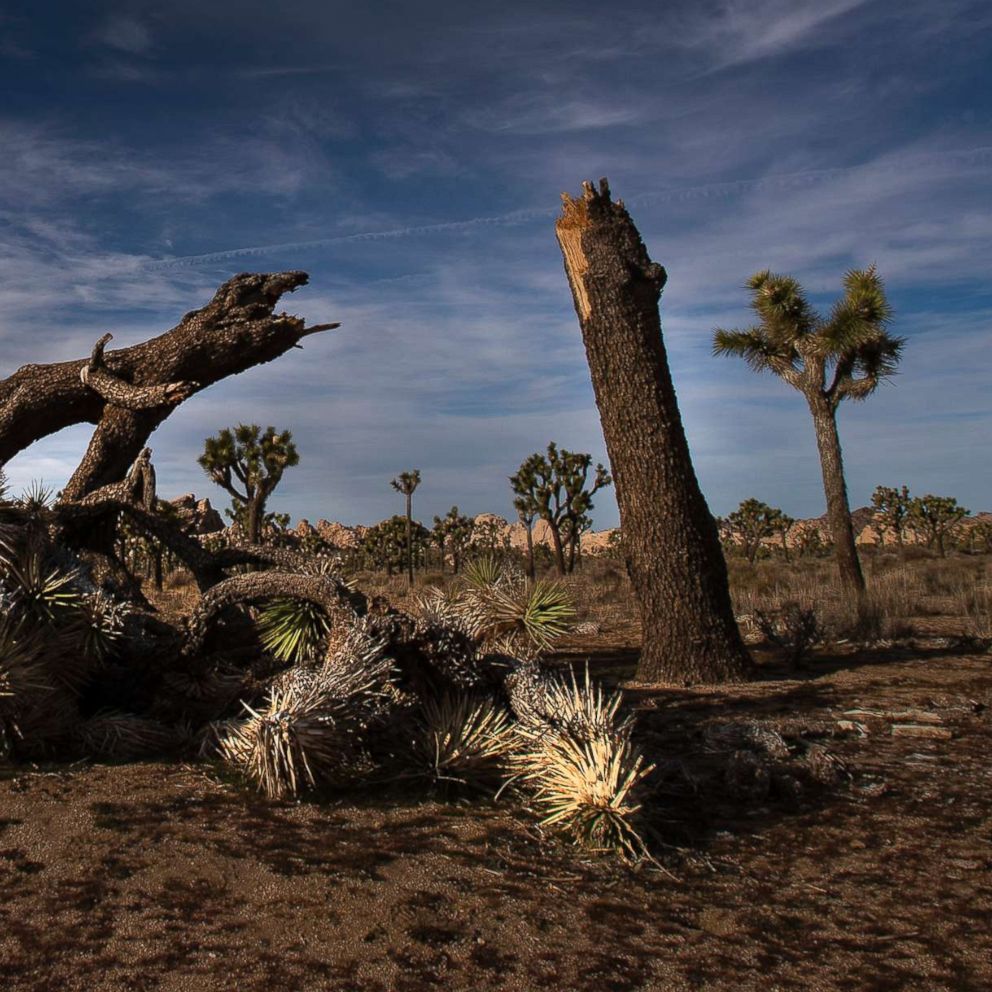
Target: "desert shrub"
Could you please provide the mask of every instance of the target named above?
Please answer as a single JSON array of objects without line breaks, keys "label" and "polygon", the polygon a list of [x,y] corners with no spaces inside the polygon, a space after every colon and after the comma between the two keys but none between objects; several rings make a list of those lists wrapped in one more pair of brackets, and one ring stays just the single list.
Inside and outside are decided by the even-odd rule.
[{"label": "desert shrub", "polygon": [[551,719],[524,721],[517,724],[518,746],[508,758],[513,781],[527,790],[544,826],[560,830],[583,848],[635,857],[643,852],[644,843],[636,822],[640,807],[636,799],[638,786],[652,770],[631,740],[632,717],[618,717],[622,694],[605,695],[601,686],[591,685],[588,668],[581,684],[572,672],[570,679],[550,676],[544,689],[546,700],[545,713],[554,714]]},{"label": "desert shrub", "polygon": [[446,693],[439,697],[426,697],[417,713],[413,742],[413,754],[417,767],[438,784],[455,784],[480,789],[498,783],[506,757],[514,743],[511,714],[491,697],[466,693]]},{"label": "desert shrub", "polygon": [[764,637],[783,650],[792,668],[799,668],[813,648],[824,639],[825,632],[813,607],[803,605],[796,601],[784,602],[776,613],[769,613],[759,610],[754,614],[757,627]]}]

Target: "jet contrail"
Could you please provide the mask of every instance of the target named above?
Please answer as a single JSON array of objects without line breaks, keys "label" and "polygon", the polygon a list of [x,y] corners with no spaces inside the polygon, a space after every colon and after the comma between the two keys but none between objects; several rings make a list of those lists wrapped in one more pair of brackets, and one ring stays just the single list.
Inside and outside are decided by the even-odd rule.
[{"label": "jet contrail", "polygon": [[[283,251],[297,251],[365,241],[402,239],[488,226],[510,226],[553,217],[557,214],[557,208],[519,210],[499,215],[477,217],[464,220],[362,232],[319,239],[242,247],[200,254],[159,259],[145,263],[144,268],[167,268],[192,266]],[[736,180],[645,192],[623,199],[630,205],[730,196],[766,188],[771,189],[793,188],[825,181],[882,164],[878,161],[855,166],[807,170],[752,179]],[[951,160],[968,164],[992,165],[992,147],[980,147],[974,149],[940,152],[909,157],[908,162],[914,164]]]}]

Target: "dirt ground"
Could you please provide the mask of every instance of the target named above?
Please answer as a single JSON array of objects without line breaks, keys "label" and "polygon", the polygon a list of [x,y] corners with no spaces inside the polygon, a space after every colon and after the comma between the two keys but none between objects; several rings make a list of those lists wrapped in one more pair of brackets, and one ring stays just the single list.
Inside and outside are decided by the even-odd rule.
[{"label": "dirt ground", "polygon": [[[992,655],[957,655],[938,646],[818,659],[801,678],[770,668],[756,685],[731,690],[674,692],[640,698],[644,744],[659,767],[646,811],[658,864],[632,869],[577,857],[574,851],[541,838],[527,814],[507,803],[441,803],[417,795],[377,794],[290,804],[264,803],[208,767],[159,763],[6,769],[0,772],[0,982],[2,990],[280,990],[596,990],[602,992],[645,990],[984,990],[992,987]],[[729,720],[757,722],[781,731],[793,757],[819,744],[846,767],[835,783],[744,799],[729,789],[705,737],[706,728]],[[595,656],[593,670],[620,678],[633,660],[632,650]],[[950,739],[893,735],[892,727],[905,721],[951,733]]]}]

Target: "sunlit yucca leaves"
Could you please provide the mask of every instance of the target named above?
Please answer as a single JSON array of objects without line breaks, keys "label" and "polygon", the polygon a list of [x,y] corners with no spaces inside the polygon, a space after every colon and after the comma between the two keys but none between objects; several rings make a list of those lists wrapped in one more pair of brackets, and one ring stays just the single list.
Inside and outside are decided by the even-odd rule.
[{"label": "sunlit yucca leaves", "polygon": [[635,788],[654,767],[644,767],[642,755],[635,753],[626,739],[602,736],[583,741],[566,734],[552,733],[543,737],[521,761],[524,781],[534,789],[533,802],[542,815],[541,825],[565,830],[580,846],[596,851],[613,851],[633,858],[643,851],[644,845],[633,821],[640,808],[634,797]]},{"label": "sunlit yucca leaves", "polygon": [[514,744],[513,727],[510,714],[490,697],[458,693],[425,699],[418,716],[414,741],[415,756],[420,766],[426,768],[430,776],[439,783],[455,783],[480,788],[493,784],[499,774],[505,757]]},{"label": "sunlit yucca leaves", "polygon": [[643,844],[636,828],[636,816],[641,806],[636,800],[637,785],[652,771],[631,741],[632,720],[617,719],[621,700],[620,693],[605,694],[600,686],[592,686],[587,668],[582,684],[572,675],[570,679],[550,678],[544,688],[547,720],[517,724],[518,747],[508,758],[514,781],[528,789],[545,826],[563,830],[577,843],[589,849],[613,851],[629,858],[643,852]]},{"label": "sunlit yucca leaves", "polygon": [[496,585],[505,579],[505,572],[502,564],[495,556],[485,555],[473,559],[464,566],[462,575],[465,581],[474,588],[479,589]]},{"label": "sunlit yucca leaves", "polygon": [[575,616],[575,610],[567,591],[559,584],[540,581],[531,585],[523,583],[510,586],[492,586],[479,590],[474,598],[486,624],[486,637],[494,638],[516,633],[521,635],[539,650],[548,650],[553,640],[567,632]]},{"label": "sunlit yucca leaves", "polygon": [[317,654],[320,646],[330,629],[330,624],[323,610],[316,605],[305,600],[290,598],[281,598],[270,601],[258,611],[256,622],[262,644],[279,661],[297,663],[313,659]]},{"label": "sunlit yucca leaves", "polygon": [[351,727],[329,711],[327,695],[317,683],[304,690],[293,686],[272,690],[266,708],[260,712],[244,704],[250,718],[232,727],[232,732],[220,740],[221,755],[235,765],[269,798],[277,799],[296,796],[301,792],[333,777],[333,772],[340,767],[346,754],[352,750]]}]

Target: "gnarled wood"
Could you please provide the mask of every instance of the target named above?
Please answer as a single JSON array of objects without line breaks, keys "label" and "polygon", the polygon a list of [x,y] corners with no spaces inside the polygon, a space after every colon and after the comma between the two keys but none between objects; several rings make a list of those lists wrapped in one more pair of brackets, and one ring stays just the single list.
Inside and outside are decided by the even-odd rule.
[{"label": "gnarled wood", "polygon": [[26,365],[0,383],[0,465],[40,439],[76,423],[93,423],[96,428],[83,460],[62,493],[63,501],[74,501],[122,480],[150,435],[181,401],[196,390],[280,356],[305,336],[339,326],[335,324],[306,325],[302,318],[274,311],[280,297],[309,281],[305,272],[291,271],[271,274],[239,274],[223,284],[205,307],[188,313],[172,330],[139,345],[104,354],[109,335],[98,341],[89,359],[46,365]]},{"label": "gnarled wood", "polygon": [[637,230],[622,203],[613,203],[605,179],[597,192],[588,182],[580,198],[563,195],[563,215],[555,225],[581,329],[615,483],[627,566],[640,606],[644,636],[637,679],[654,683],[718,682],[745,678],[752,666],[733,617],[726,569],[715,524],[697,483],[681,419],[661,333],[658,303],[667,276],[663,267],[651,261]]},{"label": "gnarled wood", "polygon": [[283,597],[305,600],[319,607],[325,614],[332,625],[349,622],[356,616],[356,599],[350,589],[333,576],[296,574],[272,570],[235,576],[218,583],[206,592],[190,618],[188,638],[182,653],[192,657],[200,652],[213,621],[224,610],[232,606],[243,606]]}]

